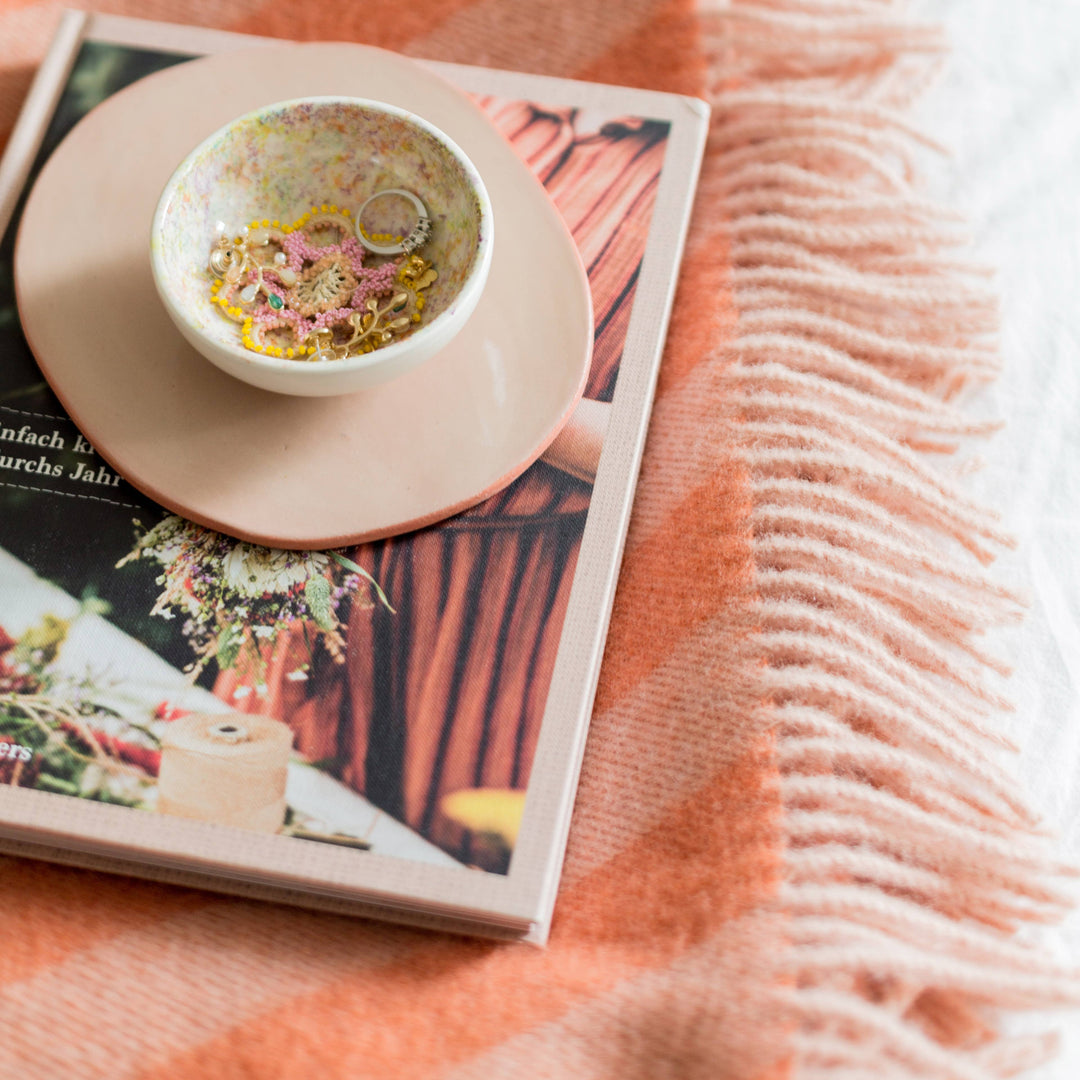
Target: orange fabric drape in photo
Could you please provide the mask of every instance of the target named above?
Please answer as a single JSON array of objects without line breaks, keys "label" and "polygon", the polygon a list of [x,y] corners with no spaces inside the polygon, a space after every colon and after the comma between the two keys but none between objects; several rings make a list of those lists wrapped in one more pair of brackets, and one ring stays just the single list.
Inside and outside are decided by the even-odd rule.
[{"label": "orange fabric drape in photo", "polygon": [[[379,581],[394,609],[356,605],[349,627],[343,663],[313,663],[305,681],[291,682],[286,675],[306,658],[308,635],[299,627],[294,644],[278,649],[267,670],[267,693],[250,693],[238,704],[243,710],[270,714],[294,727],[297,750],[328,768],[379,806],[466,862],[474,861],[468,838],[440,811],[443,797],[460,789],[527,789],[591,497],[591,481],[552,466],[547,455],[504,491],[447,522],[410,535],[362,547],[351,554]],[[668,124],[641,118],[610,118],[599,131],[579,132],[577,109],[484,99],[481,104],[534,170],[563,214],[585,261],[593,297],[596,331],[592,367],[585,390],[586,399],[610,410],[668,141]],[[230,671],[218,681],[218,693],[229,700],[238,675]],[[482,866],[505,870],[502,856]],[[528,288],[528,266],[521,266],[522,288]]]}]

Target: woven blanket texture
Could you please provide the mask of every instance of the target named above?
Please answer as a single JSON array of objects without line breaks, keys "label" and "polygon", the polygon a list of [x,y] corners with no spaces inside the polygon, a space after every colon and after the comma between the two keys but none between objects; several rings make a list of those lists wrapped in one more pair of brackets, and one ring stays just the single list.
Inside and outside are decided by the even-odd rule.
[{"label": "woven blanket texture", "polygon": [[[930,149],[905,114],[948,55],[942,33],[886,0],[542,0],[376,0],[333,7],[288,0],[103,0],[95,10],[300,40],[356,40],[412,55],[691,94],[711,100],[713,121],[603,665],[551,941],[545,950],[472,941],[9,858],[0,859],[0,1011],[7,1025],[0,1077],[55,1079],[529,1078],[978,1080],[1013,1075],[1053,1055],[1054,1032],[1005,1038],[999,1024],[1009,1011],[1080,1003],[1080,980],[1026,940],[1027,926],[1060,919],[1068,907],[1067,869],[1012,778],[1007,742],[997,732],[999,659],[980,642],[986,630],[1022,616],[1022,605],[988,566],[1010,539],[991,509],[971,501],[948,453],[990,432],[957,405],[958,394],[996,375],[996,299],[980,269],[965,260],[962,220],[920,194],[918,159]],[[0,0],[0,144],[7,138],[62,8],[39,0]]]}]

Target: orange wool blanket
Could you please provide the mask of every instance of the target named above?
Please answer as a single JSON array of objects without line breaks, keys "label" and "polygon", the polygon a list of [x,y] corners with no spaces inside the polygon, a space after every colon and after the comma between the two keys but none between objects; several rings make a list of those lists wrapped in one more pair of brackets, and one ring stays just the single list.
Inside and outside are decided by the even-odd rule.
[{"label": "orange wool blanket", "polygon": [[[1016,601],[981,568],[1008,538],[939,466],[941,452],[982,431],[949,402],[959,387],[993,377],[995,301],[953,252],[949,214],[919,197],[913,171],[919,143],[903,112],[944,51],[940,35],[881,0],[744,0],[697,9],[687,0],[543,0],[379,0],[336,6],[260,0],[120,0],[100,10],[288,38],[362,41],[408,54],[693,94],[713,101],[714,124],[657,398],[598,694],[551,942],[546,950],[459,939],[7,858],[0,861],[0,1014],[7,1020],[0,1075],[20,1078],[595,1077],[689,1078],[1006,1076],[1052,1053],[1052,1037],[998,1038],[1001,1011],[1077,1000],[1080,986],[1014,933],[1026,923],[1060,916],[1059,868],[996,753],[995,698],[985,689],[978,633],[1019,613]],[[0,0],[0,140],[6,138],[59,13],[41,0]]]}]

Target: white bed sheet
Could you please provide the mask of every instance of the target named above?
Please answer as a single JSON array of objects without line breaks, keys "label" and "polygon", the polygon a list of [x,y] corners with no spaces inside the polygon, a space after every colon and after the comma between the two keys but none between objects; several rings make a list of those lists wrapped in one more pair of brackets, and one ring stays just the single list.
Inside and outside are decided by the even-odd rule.
[{"label": "white bed sheet", "polygon": [[[1063,854],[1080,866],[1080,1],[1066,0],[924,0],[914,11],[947,25],[954,51],[943,82],[933,89],[920,108],[923,126],[953,151],[953,157],[932,166],[931,188],[973,222],[978,255],[997,268],[1002,304],[1002,343],[1006,367],[1001,380],[970,403],[980,413],[1004,418],[1007,427],[980,450],[988,463],[971,481],[973,489],[1000,510],[1020,546],[997,562],[997,574],[1027,592],[1032,606],[1022,626],[998,637],[998,652],[1016,667],[1006,689],[1017,708],[1007,731],[1023,748],[1015,765],[1025,788],[1050,827],[1060,834]],[[1080,1079],[1080,1011],[1022,1018],[1014,1030],[1059,1029],[1064,1042],[1057,1060],[1026,1075],[1033,1080]],[[1063,963],[1080,968],[1080,914],[1077,910],[1061,928],[1037,934]]]}]

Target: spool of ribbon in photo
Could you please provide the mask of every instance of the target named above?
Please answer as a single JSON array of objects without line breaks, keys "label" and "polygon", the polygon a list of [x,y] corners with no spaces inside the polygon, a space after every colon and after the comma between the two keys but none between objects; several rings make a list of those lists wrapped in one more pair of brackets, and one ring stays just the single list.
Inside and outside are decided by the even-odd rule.
[{"label": "spool of ribbon in photo", "polygon": [[163,739],[158,785],[158,810],[167,814],[265,832],[277,832],[284,823],[287,768],[294,736],[289,726],[268,717],[235,713],[213,715],[191,714],[171,722]]}]

